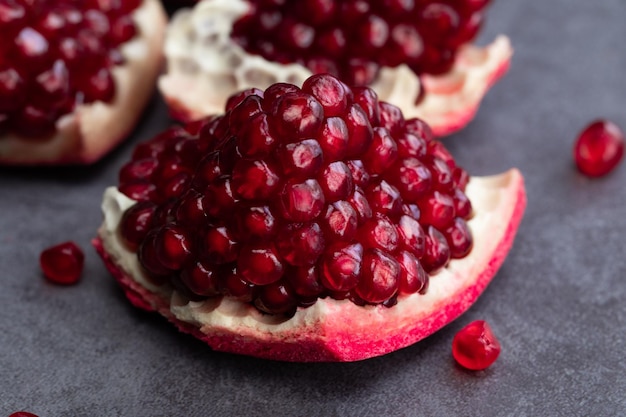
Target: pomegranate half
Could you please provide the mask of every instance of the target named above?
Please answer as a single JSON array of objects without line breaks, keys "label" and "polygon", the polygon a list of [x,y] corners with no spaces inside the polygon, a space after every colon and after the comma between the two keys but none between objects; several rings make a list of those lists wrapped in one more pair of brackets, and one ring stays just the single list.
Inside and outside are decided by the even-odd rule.
[{"label": "pomegranate half", "polygon": [[[14,67],[26,74],[26,92],[11,94],[10,83],[3,84],[6,102],[17,103],[22,107],[7,110],[0,107],[0,164],[19,165],[89,164],[98,160],[113,148],[131,132],[153,91],[163,58],[162,49],[167,18],[159,0],[138,0],[122,4],[116,1],[97,1],[77,2],[58,0],[47,5],[47,9],[38,9],[27,2],[15,3],[16,7],[26,7],[26,11],[15,31],[26,25],[15,37],[20,56],[9,50],[0,63],[0,71],[8,68],[14,76]],[[56,100],[44,109],[37,109],[42,106],[43,97],[37,88],[46,90]],[[50,70],[39,75],[30,72],[39,59],[43,65],[52,65]],[[111,68],[94,68],[93,74],[85,75],[88,68],[101,57]],[[75,90],[76,79],[91,77],[88,88]],[[125,40],[120,44],[108,45],[114,37]],[[11,47],[9,42],[2,47]]]},{"label": "pomegranate half", "polygon": [[282,2],[265,2],[254,0],[203,0],[192,9],[182,9],[175,14],[168,28],[165,46],[167,72],[159,78],[159,87],[174,117],[183,121],[195,120],[204,116],[220,112],[226,99],[236,91],[252,87],[265,88],[275,82],[301,83],[313,73],[327,72],[336,75],[349,85],[367,85],[374,88],[381,100],[393,103],[401,108],[406,117],[418,117],[428,122],[436,136],[447,135],[462,128],[473,119],[483,97],[489,89],[508,69],[512,51],[508,37],[500,36],[484,48],[470,44],[481,27],[488,1],[439,2],[428,1],[417,4],[399,1],[372,2],[363,0]]},{"label": "pomegranate half", "polygon": [[488,285],[510,249],[525,208],[525,191],[521,174],[515,169],[493,177],[470,178],[419,118],[405,119],[398,107],[379,101],[371,88],[350,88],[329,74],[310,76],[301,87],[280,82],[264,90],[250,89],[229,98],[225,113],[167,131],[136,147],[131,160],[120,170],[120,186],[107,188],[102,206],[105,218],[93,243],[134,306],[160,313],[185,332],[191,333],[217,350],[289,361],[354,361],[388,353],[426,337],[463,313]]}]

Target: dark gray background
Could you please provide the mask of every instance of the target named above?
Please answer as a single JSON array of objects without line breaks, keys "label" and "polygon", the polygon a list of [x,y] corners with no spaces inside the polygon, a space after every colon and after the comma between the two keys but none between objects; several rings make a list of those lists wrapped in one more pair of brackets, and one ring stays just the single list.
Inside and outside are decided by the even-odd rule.
[{"label": "dark gray background", "polygon": [[[592,181],[578,174],[572,163],[572,143],[581,128],[596,117],[607,117],[626,129],[626,1],[542,0],[498,1],[494,4],[480,42],[484,42],[503,32],[511,37],[515,50],[511,72],[487,95],[476,119],[464,131],[444,141],[460,162],[473,174],[497,173],[515,165],[525,173],[529,204],[513,250],[490,287],[464,316],[427,340],[386,356],[356,363],[338,364],[288,364],[212,352],[195,339],[178,333],[161,318],[131,308],[89,244],[101,220],[100,199],[105,186],[115,183],[117,171],[136,144],[169,124],[166,109],[157,95],[131,139],[101,163],[89,168],[39,169],[0,169],[0,417],[23,408],[43,416],[230,416],[248,415],[341,416],[497,416],[614,416],[626,413],[626,268],[624,260],[626,166],[607,177]],[[494,366],[484,372],[468,373],[454,365],[450,352],[452,337],[463,325],[474,319],[488,319],[502,344],[502,354]],[[54,287],[43,280],[37,262],[41,249],[67,238],[77,241],[86,251],[85,279],[75,287]]]}]

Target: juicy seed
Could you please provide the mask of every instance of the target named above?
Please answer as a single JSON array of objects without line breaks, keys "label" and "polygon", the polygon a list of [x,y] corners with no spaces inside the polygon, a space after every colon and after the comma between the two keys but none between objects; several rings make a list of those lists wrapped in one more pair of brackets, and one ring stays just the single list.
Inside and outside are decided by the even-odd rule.
[{"label": "juicy seed", "polygon": [[500,343],[496,338],[487,322],[480,319],[469,324],[460,330],[455,336],[452,343],[452,354],[457,363],[463,367],[470,370],[484,370],[493,364],[499,356],[501,349]]},{"label": "juicy seed", "polygon": [[574,160],[579,170],[584,174],[591,177],[599,177],[605,175],[614,170],[623,158],[624,152],[624,135],[620,128],[612,122],[604,120],[597,120],[586,127],[579,135],[574,145]]},{"label": "juicy seed", "polygon": [[114,98],[116,86],[111,72],[114,67],[125,62],[120,46],[136,36],[137,30],[131,13],[141,4],[138,0],[126,1],[119,7],[109,7],[105,1],[51,0],[45,2],[45,7],[29,1],[3,0],[0,4],[0,36],[3,40],[0,56],[0,118],[8,120],[2,128],[18,135],[44,137],[54,132],[56,121],[65,114],[72,112],[77,105],[98,101],[109,102]]},{"label": "juicy seed", "polygon": [[470,178],[445,149],[431,137],[427,125],[417,119],[405,120],[398,108],[378,101],[372,90],[363,87],[352,89],[328,74],[312,76],[301,88],[286,83],[274,84],[264,91],[248,90],[230,98],[225,115],[213,116],[185,128],[175,127],[138,146],[119,174],[119,190],[138,202],[123,214],[118,236],[130,251],[136,251],[147,276],[156,286],[168,283],[183,296],[195,301],[226,296],[254,306],[264,314],[293,315],[296,309],[314,305],[319,298],[345,299],[361,306],[371,304],[391,308],[408,295],[427,293],[430,276],[446,266],[451,259],[465,257],[472,249],[471,231],[466,223],[472,207],[463,190]]},{"label": "juicy seed", "polygon": [[46,249],[40,254],[40,266],[47,280],[56,284],[67,285],[71,285],[77,283],[80,279],[84,265],[84,252],[74,242],[68,241],[56,245]]},{"label": "juicy seed", "polygon": [[295,62],[307,66],[313,73],[331,73],[350,85],[367,85],[376,79],[381,65],[394,67],[405,63],[418,75],[426,73],[440,74],[450,69],[455,55],[460,46],[473,40],[482,26],[488,1],[445,1],[425,0],[421,1],[391,0],[372,2],[361,0],[349,0],[334,2],[327,0],[279,1],[251,0],[253,12],[244,16],[235,23],[231,38],[253,54],[258,54],[271,61],[280,62]]}]

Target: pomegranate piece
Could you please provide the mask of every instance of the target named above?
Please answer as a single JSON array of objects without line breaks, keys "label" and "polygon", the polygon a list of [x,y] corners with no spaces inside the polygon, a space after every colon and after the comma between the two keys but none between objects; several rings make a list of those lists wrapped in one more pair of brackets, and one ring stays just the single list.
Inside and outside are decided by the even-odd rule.
[{"label": "pomegranate piece", "polygon": [[157,75],[166,20],[165,13],[157,0],[103,1],[51,0],[40,8],[29,2],[11,1],[3,2],[0,19],[9,21],[0,25],[0,35],[4,41],[1,52],[0,73],[0,118],[4,121],[0,127],[0,164],[22,165],[45,164],[90,163],[98,159],[126,136],[133,127],[150,95]]},{"label": "pomegranate piece", "polygon": [[40,254],[40,266],[47,280],[56,284],[69,285],[76,284],[80,279],[84,265],[84,254],[81,248],[71,241],[67,241],[56,245],[46,249]]},{"label": "pomegranate piece", "polygon": [[[495,204],[475,205],[458,217],[455,201],[461,194],[470,201],[472,180],[454,181],[452,156],[440,146],[432,146],[421,121],[406,120],[398,108],[378,100],[372,89],[360,95],[379,111],[365,110],[354,101],[354,91],[331,74],[315,75],[300,87],[276,83],[266,90],[240,92],[230,99],[226,112],[188,128],[175,127],[140,145],[120,173],[118,189],[108,189],[103,206],[106,218],[95,244],[109,268],[127,290],[130,300],[142,308],[157,309],[176,322],[190,320],[202,324],[202,330],[190,331],[220,349],[264,355],[259,349],[267,342],[269,357],[297,360],[355,360],[390,351],[426,336],[467,308],[487,284],[508,249],[524,205],[523,183],[517,171],[484,182],[485,199]],[[431,180],[422,182],[418,191],[395,186],[402,159],[414,160]],[[219,336],[209,322],[229,304],[238,311],[232,334],[223,329]],[[258,131],[272,133],[272,151],[241,152],[240,145],[249,150],[248,137]],[[346,127],[347,142],[327,141],[328,119]],[[271,336],[264,343],[257,332],[273,335],[276,321],[283,323],[287,334]],[[304,348],[288,353],[288,346],[310,337]],[[171,189],[171,179],[183,174],[188,180]],[[198,306],[211,305],[204,313],[192,309],[189,300]],[[389,327],[391,333],[375,335],[374,328]],[[338,352],[329,345],[345,343],[346,352]],[[397,145],[412,134],[411,145]],[[417,330],[421,319],[434,321]],[[474,236],[474,223],[485,236]],[[409,338],[400,335],[412,328]],[[252,119],[241,117],[254,112]],[[264,124],[254,121],[262,116]]]},{"label": "pomegranate piece", "polygon": [[478,320],[472,322],[460,330],[453,339],[452,346],[452,354],[457,363],[463,367],[470,370],[484,370],[493,364],[499,356],[501,349],[500,344],[488,323],[482,320]]},{"label": "pomegranate piece", "polygon": [[606,175],[615,169],[623,159],[624,151],[624,135],[622,131],[617,125],[610,121],[606,120],[598,120],[589,124],[579,135],[574,145],[573,152],[574,159],[577,167],[582,173],[590,177],[598,177]]},{"label": "pomegranate piece", "polygon": [[[506,71],[512,51],[507,39],[502,37],[487,48],[470,46],[483,24],[489,1],[453,0],[396,1],[388,2],[358,0],[329,1],[293,1],[235,0],[229,2],[206,0],[197,4],[191,13],[187,10],[176,14],[171,23],[165,50],[168,61],[168,73],[160,79],[159,86],[175,117],[188,121],[219,112],[230,94],[250,87],[265,88],[273,83],[282,81],[301,84],[312,74],[331,73],[350,86],[371,86],[384,101],[392,102],[401,108],[405,116],[422,118],[431,124],[437,136],[448,134],[462,127],[470,121],[487,89]],[[303,85],[303,89],[310,93],[316,89],[334,89],[331,85]],[[335,103],[323,103],[328,116],[333,115],[332,107],[345,105],[339,100]]]},{"label": "pomegranate piece", "polygon": [[19,412],[15,412],[9,415],[9,417],[38,417],[38,416],[32,413],[24,411],[17,411]]}]

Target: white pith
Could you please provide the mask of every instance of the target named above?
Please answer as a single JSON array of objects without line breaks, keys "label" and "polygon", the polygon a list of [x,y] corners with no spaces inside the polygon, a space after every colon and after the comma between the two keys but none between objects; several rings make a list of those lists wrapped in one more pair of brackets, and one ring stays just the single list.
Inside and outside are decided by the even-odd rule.
[{"label": "white pith", "polygon": [[40,139],[26,138],[13,134],[8,134],[0,137],[0,163],[21,164],[90,163],[96,161],[130,133],[154,88],[155,81],[161,69],[163,40],[167,19],[159,0],[143,0],[142,4],[132,14],[138,29],[138,36],[121,46],[120,50],[125,59],[125,64],[113,68],[112,73],[116,86],[115,96],[110,103],[96,102],[77,106],[72,113],[62,116],[56,123],[56,130],[52,136]]},{"label": "white pith", "polygon": [[[298,309],[294,317],[287,319],[280,317],[261,314],[251,305],[222,297],[218,297],[199,302],[190,302],[167,285],[156,286],[146,278],[135,253],[128,251],[119,238],[118,228],[122,213],[136,202],[121,194],[114,186],[105,191],[102,206],[104,221],[98,232],[104,248],[114,264],[126,275],[156,296],[159,303],[165,303],[169,312],[177,319],[194,326],[207,336],[227,332],[259,342],[265,339],[290,343],[298,343],[297,337],[308,334],[307,329],[316,334],[327,324],[338,334],[351,331],[357,334],[361,331],[377,332],[376,338],[384,339],[387,330],[396,337],[402,328],[413,329],[415,323],[424,319],[428,320],[432,312],[446,307],[450,299],[461,297],[475,298],[477,294],[466,293],[471,287],[474,281],[490,264],[507,234],[511,223],[519,208],[523,206],[523,181],[520,173],[513,169],[502,174],[486,177],[472,177],[466,190],[474,209],[474,215],[468,223],[474,238],[474,246],[469,256],[451,261],[447,267],[431,278],[427,293],[399,297],[398,304],[391,308],[380,306],[359,307],[348,300],[320,299],[311,307]],[[424,323],[424,327],[438,328],[444,323]],[[154,304],[154,309],[162,312],[162,306]],[[386,329],[385,324],[394,323]]]},{"label": "white pith", "polygon": [[[248,10],[248,2],[241,0],[203,0],[192,9],[184,9],[176,13],[168,27],[165,44],[167,71],[159,80],[159,88],[175,113],[183,113],[186,120],[194,120],[207,115],[222,113],[227,99],[233,92],[253,87],[263,89],[276,82],[288,82],[299,85],[312,74],[307,68],[298,64],[284,65],[268,61],[261,57],[250,55],[230,39],[230,33],[234,22]],[[491,44],[484,47],[466,45],[461,48],[451,71],[441,76],[424,75],[422,86],[418,77],[404,64],[395,68],[382,68],[379,78],[370,86],[378,93],[379,99],[393,103],[401,108],[406,118],[418,117],[427,121],[438,135],[448,134],[466,124],[473,116],[482,98],[496,78],[505,70],[512,53],[510,42],[505,36],[499,36]],[[425,88],[426,93],[418,105],[414,105],[421,88]]]}]

